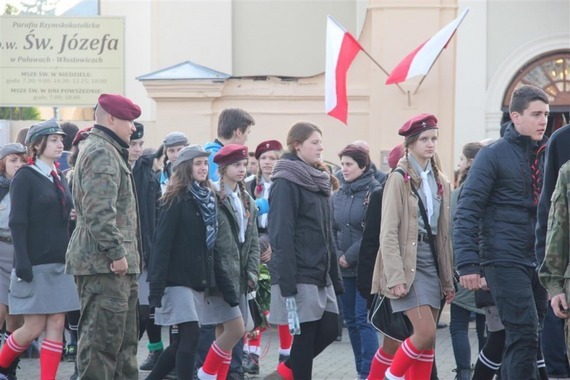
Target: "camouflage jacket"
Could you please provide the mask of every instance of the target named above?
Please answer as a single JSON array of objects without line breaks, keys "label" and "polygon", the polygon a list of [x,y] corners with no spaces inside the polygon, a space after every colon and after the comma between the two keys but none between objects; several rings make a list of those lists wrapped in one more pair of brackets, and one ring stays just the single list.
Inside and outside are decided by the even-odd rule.
[{"label": "camouflage jacket", "polygon": [[569,249],[570,235],[570,219],[569,221],[570,209],[569,199],[570,193],[570,161],[561,167],[555,189],[551,198],[551,205],[548,220],[546,242],[546,251],[545,258],[540,268],[539,275],[541,282],[548,291],[550,296],[554,296],[565,292],[569,296],[570,276],[569,257],[570,253]]},{"label": "camouflage jacket", "polygon": [[66,256],[66,272],[75,275],[86,275],[111,273],[110,266],[112,261],[126,257],[128,264],[128,274],[140,273],[140,258],[138,246],[138,215],[136,198],[131,171],[128,161],[128,149],[120,145],[116,140],[103,130],[94,128],[82,146],[77,161],[72,189],[77,217],[77,224],[70,241]]}]

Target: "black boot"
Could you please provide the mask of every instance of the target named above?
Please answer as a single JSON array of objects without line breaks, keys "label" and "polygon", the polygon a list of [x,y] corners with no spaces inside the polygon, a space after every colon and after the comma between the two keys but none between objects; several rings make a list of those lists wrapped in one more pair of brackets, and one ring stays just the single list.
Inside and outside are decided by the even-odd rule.
[{"label": "black boot", "polygon": [[16,372],[19,367],[18,366],[20,359],[20,357],[17,357],[11,364],[8,368],[6,373],[8,380],[17,380]]},{"label": "black boot", "polygon": [[280,362],[278,363],[284,362],[288,360],[290,356],[288,355],[279,354],[278,362]]},{"label": "black boot", "polygon": [[139,368],[139,369],[144,371],[148,371],[152,370],[152,369],[158,360],[159,357],[163,350],[157,350],[155,351],[149,351],[149,353],[147,357],[144,362],[143,362]]},{"label": "black boot", "polygon": [[254,354],[250,353],[248,357],[247,361],[243,366],[243,371],[248,374],[257,375],[259,374],[259,355]]}]

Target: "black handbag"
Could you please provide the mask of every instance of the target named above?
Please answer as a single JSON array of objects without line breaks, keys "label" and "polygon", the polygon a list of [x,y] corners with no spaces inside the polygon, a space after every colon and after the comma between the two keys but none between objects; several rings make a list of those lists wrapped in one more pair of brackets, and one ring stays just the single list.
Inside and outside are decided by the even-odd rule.
[{"label": "black handbag", "polygon": [[390,301],[388,297],[379,294],[375,294],[372,303],[368,316],[368,319],[375,329],[384,335],[394,340],[402,342],[403,341],[413,334],[413,327],[407,316],[402,312],[393,313]]}]

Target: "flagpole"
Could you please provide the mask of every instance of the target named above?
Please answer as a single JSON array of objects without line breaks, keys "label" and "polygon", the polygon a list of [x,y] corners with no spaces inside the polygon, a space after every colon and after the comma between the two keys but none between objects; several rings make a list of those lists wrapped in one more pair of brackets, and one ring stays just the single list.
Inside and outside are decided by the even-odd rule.
[{"label": "flagpole", "polygon": [[[378,67],[379,68],[388,76],[390,75],[372,56],[359,44],[362,50]],[[397,85],[397,86],[404,95],[406,95],[406,93],[402,87],[398,84]]]}]

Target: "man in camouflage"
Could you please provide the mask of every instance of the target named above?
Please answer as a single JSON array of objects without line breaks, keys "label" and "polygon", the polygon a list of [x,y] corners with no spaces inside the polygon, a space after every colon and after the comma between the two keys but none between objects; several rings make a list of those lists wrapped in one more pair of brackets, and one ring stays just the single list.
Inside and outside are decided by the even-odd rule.
[{"label": "man in camouflage", "polygon": [[[569,245],[570,237],[570,162],[566,162],[560,169],[552,199],[548,222],[548,228],[546,238],[546,251],[544,260],[539,272],[540,280],[547,290],[551,298],[551,305],[555,315],[564,319],[568,319],[568,298],[570,295],[570,281],[568,281],[570,249]],[[570,335],[566,327],[566,342],[567,348],[570,348]]]},{"label": "man in camouflage", "polygon": [[130,136],[136,130],[132,121],[140,116],[140,108],[128,99],[119,95],[101,94],[95,112],[96,124],[87,138],[78,156],[73,184],[73,195],[77,217],[77,223],[68,247],[66,262],[66,272],[75,276],[81,303],[81,315],[78,332],[79,336],[77,362],[80,379],[139,379],[136,358],[138,339],[138,327],[137,304],[138,294],[137,275],[140,270],[140,259],[138,243],[139,228],[137,206],[130,166],[128,162],[128,152]]}]

